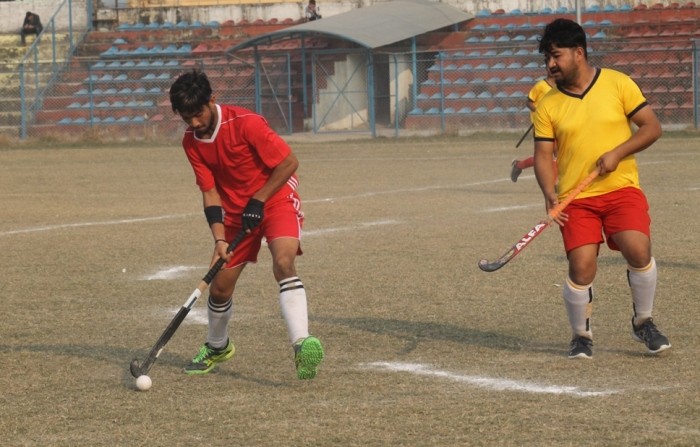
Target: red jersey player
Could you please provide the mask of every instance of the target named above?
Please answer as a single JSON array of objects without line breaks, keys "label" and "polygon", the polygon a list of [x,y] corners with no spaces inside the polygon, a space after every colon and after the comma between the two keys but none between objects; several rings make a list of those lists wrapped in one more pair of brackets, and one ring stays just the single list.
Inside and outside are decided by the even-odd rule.
[{"label": "red jersey player", "polygon": [[[233,313],[232,298],[237,281],[247,263],[256,262],[262,239],[266,239],[272,256],[274,276],[279,285],[280,305],[294,353],[298,379],[313,379],[323,356],[323,349],[319,339],[309,335],[306,294],[303,284],[297,275],[294,262],[296,256],[301,254],[300,243],[303,214],[300,208],[301,202],[296,190],[298,182],[295,172],[299,162],[285,141],[270,128],[262,116],[243,108],[217,104],[206,74],[201,71],[194,70],[179,76],[170,89],[171,108],[189,125],[184,134],[182,144],[195,175],[196,182],[202,193],[204,210],[214,241],[214,259],[223,258],[228,262],[211,282],[208,303],[208,336],[198,353],[185,368],[186,374],[206,374],[219,363],[231,358],[236,350],[228,335],[228,325]],[[241,231],[248,233],[231,253],[227,253],[228,243]]]}]

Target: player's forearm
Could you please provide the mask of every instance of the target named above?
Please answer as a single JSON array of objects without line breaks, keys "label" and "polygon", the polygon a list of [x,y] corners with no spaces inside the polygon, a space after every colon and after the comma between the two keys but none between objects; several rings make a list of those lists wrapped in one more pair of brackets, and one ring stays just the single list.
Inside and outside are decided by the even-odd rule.
[{"label": "player's forearm", "polygon": [[542,192],[547,199],[555,192],[556,174],[552,163],[553,157],[553,144],[547,144],[546,147],[538,143],[534,153],[534,170],[537,182]]}]

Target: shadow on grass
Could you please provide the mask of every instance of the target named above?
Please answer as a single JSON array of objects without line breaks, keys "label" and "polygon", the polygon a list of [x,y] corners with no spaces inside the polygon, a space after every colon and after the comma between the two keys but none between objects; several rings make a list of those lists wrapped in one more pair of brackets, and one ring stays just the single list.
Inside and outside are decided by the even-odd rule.
[{"label": "shadow on grass", "polygon": [[[99,346],[66,344],[48,345],[44,344],[38,345],[32,345],[12,346],[0,344],[0,353],[22,352],[61,355],[86,359],[90,361],[99,361],[123,367],[124,372],[123,383],[130,388],[134,389],[133,380],[130,371],[130,362],[136,356],[142,362],[148,353],[147,349],[141,352],[103,345]],[[242,381],[254,383],[262,386],[275,388],[291,386],[287,383],[272,381],[256,376],[248,376],[237,372],[221,371],[215,369],[209,374],[222,374]],[[192,359],[171,354],[163,353],[152,367],[156,368],[159,366],[180,369]]]},{"label": "shadow on grass", "polygon": [[517,337],[498,332],[477,330],[444,323],[407,321],[403,320],[362,317],[356,318],[326,318],[320,317],[313,320],[322,323],[345,326],[353,329],[381,335],[393,336],[401,340],[406,344],[398,351],[399,356],[412,352],[423,341],[446,341],[466,345],[470,345],[513,352],[528,351],[550,352],[561,356],[567,346],[538,343],[531,338]]}]

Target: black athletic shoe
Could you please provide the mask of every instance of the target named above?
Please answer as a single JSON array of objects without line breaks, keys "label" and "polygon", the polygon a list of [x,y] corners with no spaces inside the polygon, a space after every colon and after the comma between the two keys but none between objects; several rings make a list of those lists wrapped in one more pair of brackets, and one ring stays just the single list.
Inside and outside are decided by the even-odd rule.
[{"label": "black athletic shoe", "polygon": [[592,349],[593,341],[583,336],[575,336],[571,341],[569,354],[568,356],[570,359],[581,358],[589,359],[592,358]]},{"label": "black athletic shoe", "polygon": [[638,327],[634,325],[634,319],[632,319],[632,336],[637,341],[645,344],[649,353],[656,354],[672,347],[667,337],[660,332],[654,323],[652,318],[649,318]]}]

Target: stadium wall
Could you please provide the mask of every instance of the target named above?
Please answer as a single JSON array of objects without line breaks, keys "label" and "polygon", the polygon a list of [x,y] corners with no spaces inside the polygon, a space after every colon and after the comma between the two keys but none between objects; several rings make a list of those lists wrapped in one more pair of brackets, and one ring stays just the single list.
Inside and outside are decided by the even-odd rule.
[{"label": "stadium wall", "polygon": [[[206,22],[213,20],[224,22],[228,20],[241,21],[269,20],[275,18],[282,20],[286,18],[297,20],[303,18],[307,0],[125,0],[96,0],[96,23],[144,23],[168,21],[176,23],[182,20]],[[562,8],[572,11],[576,8],[576,0],[443,0],[443,2],[475,15],[486,12],[493,13],[507,13],[515,11],[526,13],[534,13]],[[365,7],[382,0],[353,0],[349,1],[317,0],[320,11],[326,17]],[[676,2],[672,0],[581,0],[580,5],[582,11],[592,8],[614,7],[616,10],[623,6],[645,5],[649,7],[656,4],[669,5]]]},{"label": "stadium wall", "polygon": [[[4,1],[0,2],[0,33],[16,33],[19,35],[20,29],[27,11],[33,12],[39,15],[45,28],[48,26],[48,22],[55,13],[57,8],[62,2],[54,0],[25,0],[21,1]],[[80,29],[85,29],[88,22],[88,13],[87,2],[93,0],[72,0],[72,4],[73,26]],[[56,29],[62,31],[68,29],[69,25],[67,13],[56,17],[55,22]]]}]

